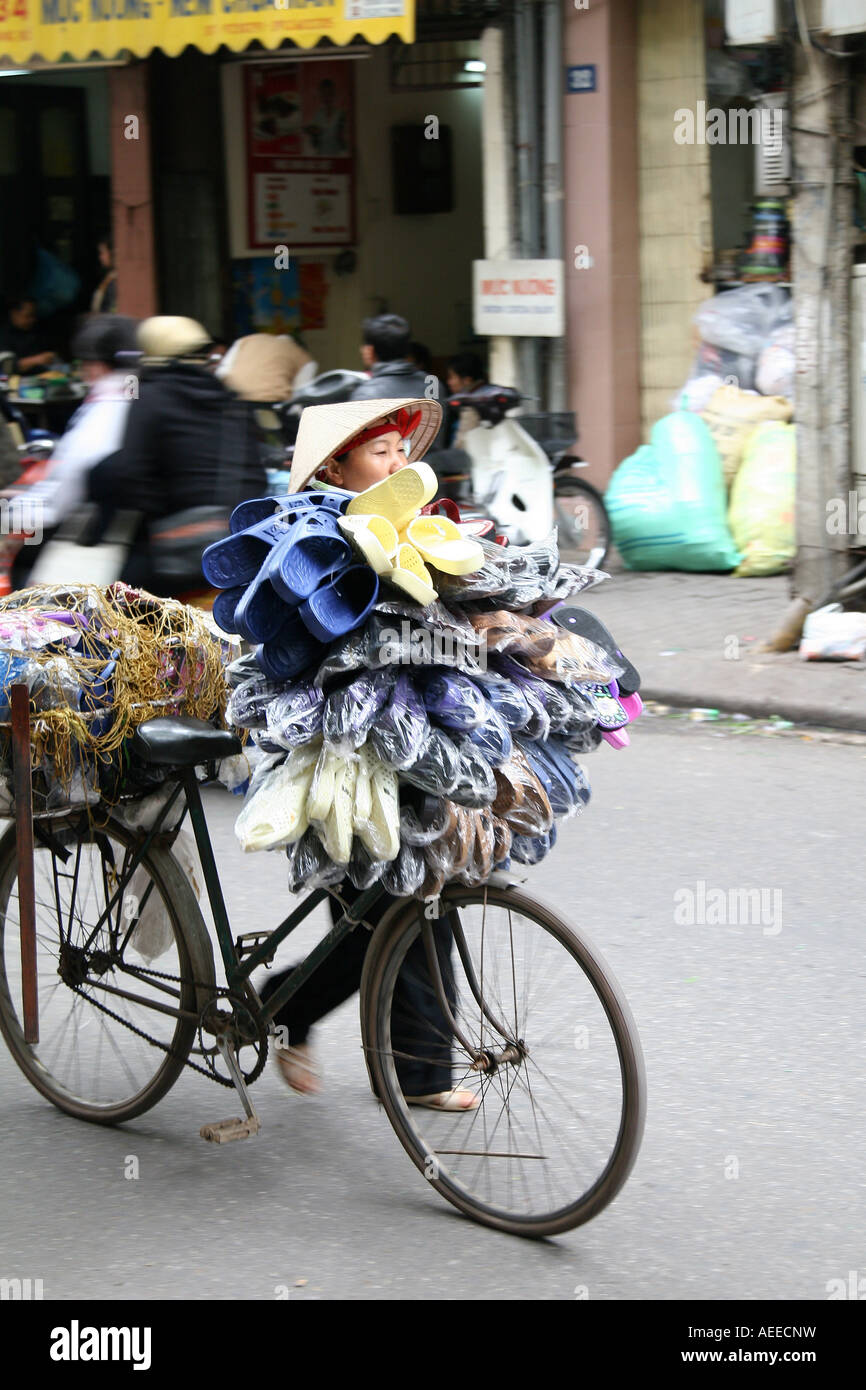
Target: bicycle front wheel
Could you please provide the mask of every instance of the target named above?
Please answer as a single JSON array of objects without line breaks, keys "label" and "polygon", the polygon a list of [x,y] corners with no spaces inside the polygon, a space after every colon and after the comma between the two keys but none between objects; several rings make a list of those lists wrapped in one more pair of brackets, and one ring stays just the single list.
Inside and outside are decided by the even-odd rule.
[{"label": "bicycle front wheel", "polygon": [[55,822],[38,822],[34,855],[39,1043],[27,1043],[24,1036],[18,887],[14,829],[0,841],[0,1030],[18,1066],[37,1089],[64,1112],[89,1121],[109,1124],[134,1118],[153,1106],[178,1078],[195,1039],[198,1014],[197,982],[213,980],[213,962],[203,920],[189,883],[171,853],[154,845],[130,877],[128,870],[138,839],[114,821],[98,829],[83,816]]},{"label": "bicycle front wheel", "polygon": [[554,477],[554,507],[560,553],[563,560],[598,568],[604,563],[611,543],[610,521],[601,494],[591,485],[566,474]]},{"label": "bicycle front wheel", "polygon": [[[644,1125],[645,1085],[643,1058],[634,1022],[617,983],[597,950],[549,909],[514,888],[489,885],[485,888],[449,888],[440,899],[444,916],[429,925],[456,1031],[434,1001],[432,977],[419,951],[425,906],[407,903],[371,942],[362,983],[362,1015],[367,1059],[375,1089],[404,1148],[435,1189],[468,1216],[496,1229],[531,1237],[553,1236],[584,1223],[610,1202],[625,1182],[637,1155]],[[450,1062],[452,1085],[474,1091],[479,1105],[469,1112],[438,1111],[411,1105],[400,1084],[414,1064]]]}]

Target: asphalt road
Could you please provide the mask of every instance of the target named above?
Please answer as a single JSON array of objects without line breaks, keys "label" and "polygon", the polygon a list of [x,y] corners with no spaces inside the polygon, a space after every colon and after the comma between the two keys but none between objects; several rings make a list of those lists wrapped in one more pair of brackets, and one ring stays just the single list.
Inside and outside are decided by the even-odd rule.
[{"label": "asphalt road", "polygon": [[[200,1124],[238,1112],[233,1095],[190,1073],[152,1112],[118,1130],[100,1129],[67,1118],[32,1090],[9,1058],[0,1059],[0,1276],[42,1278],[45,1299],[480,1299],[826,1299],[828,1281],[866,1273],[863,1072],[862,794],[866,746],[645,720],[624,753],[603,748],[585,760],[594,798],[584,817],[567,825],[549,862],[530,872],[539,893],[554,901],[597,941],[629,997],[645,1049],[650,1094],[646,1133],[636,1168],[616,1201],[589,1224],[557,1240],[534,1244],[484,1230],[453,1212],[410,1163],[369,1091],[359,1045],[356,1000],[343,1005],[318,1032],[328,1091],[318,1099],[288,1093],[270,1066],[253,1091],[264,1129],[255,1139],[218,1148],[198,1138]],[[281,856],[241,856],[231,830],[239,801],[219,792],[208,795],[208,810],[236,931],[279,920],[285,899]],[[733,914],[731,890],[764,889],[765,916],[748,926],[714,921],[711,901]],[[279,959],[297,957],[298,945],[285,945]]]}]

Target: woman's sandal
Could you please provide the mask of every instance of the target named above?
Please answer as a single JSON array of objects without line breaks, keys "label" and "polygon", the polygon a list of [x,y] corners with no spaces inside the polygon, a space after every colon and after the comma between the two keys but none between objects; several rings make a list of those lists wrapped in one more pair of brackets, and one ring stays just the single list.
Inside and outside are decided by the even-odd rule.
[{"label": "woman's sandal", "polygon": [[292,1090],[299,1094],[317,1094],[321,1092],[321,1070],[310,1049],[305,1043],[294,1047],[284,1046],[276,1046],[273,1050],[275,1061],[282,1077]]},{"label": "woman's sandal", "polygon": [[403,1096],[407,1104],[442,1111],[460,1112],[473,1111],[477,1109],[481,1102],[481,1097],[475,1092],[461,1088],[455,1088],[449,1091],[420,1096]]}]

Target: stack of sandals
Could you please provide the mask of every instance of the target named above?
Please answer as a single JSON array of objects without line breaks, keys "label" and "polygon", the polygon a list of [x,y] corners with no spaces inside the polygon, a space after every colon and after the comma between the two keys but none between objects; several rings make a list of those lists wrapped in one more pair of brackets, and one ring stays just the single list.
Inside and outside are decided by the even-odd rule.
[{"label": "stack of sandals", "polygon": [[[512,550],[483,541],[429,504],[437,481],[425,464],[413,464],[361,494],[315,493],[243,503],[232,516],[231,535],[205,553],[205,574],[224,590],[214,608],[216,622],[258,644],[254,662],[245,657],[230,674],[229,723],[251,731],[260,756],[235,831],[244,850],[285,849],[292,890],[349,881],[360,889],[378,882],[396,896],[434,897],[451,880],[480,885],[498,868],[540,862],[556,842],[557,823],[580,813],[591,797],[588,780],[575,758],[604,742],[617,749],[628,745],[627,724],[640,713],[639,676],[602,623],[588,610],[561,602],[605,576],[559,563],[554,542]],[[449,626],[473,641],[448,645],[439,640]],[[417,636],[428,637],[427,660],[419,666]],[[383,644],[383,624],[391,622],[398,640]]]}]

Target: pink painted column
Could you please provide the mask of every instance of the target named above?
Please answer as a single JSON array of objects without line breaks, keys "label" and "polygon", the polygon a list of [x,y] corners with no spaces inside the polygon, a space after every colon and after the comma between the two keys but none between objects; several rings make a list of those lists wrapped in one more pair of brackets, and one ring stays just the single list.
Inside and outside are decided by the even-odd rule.
[{"label": "pink painted column", "polygon": [[143,62],[126,67],[109,69],[112,174],[111,181],[114,261],[118,277],[118,311],[136,318],[148,317],[156,312],[157,302],[151,178],[151,151],[147,63]]},{"label": "pink painted column", "polygon": [[590,0],[589,8],[575,9],[569,0],[564,0],[564,59],[566,66],[595,64],[596,92],[566,92],[564,99],[564,229],[566,288],[567,376],[570,408],[577,410],[580,454],[592,463],[588,478],[603,488],[617,464],[640,444],[640,302],[637,134],[637,0]]}]

